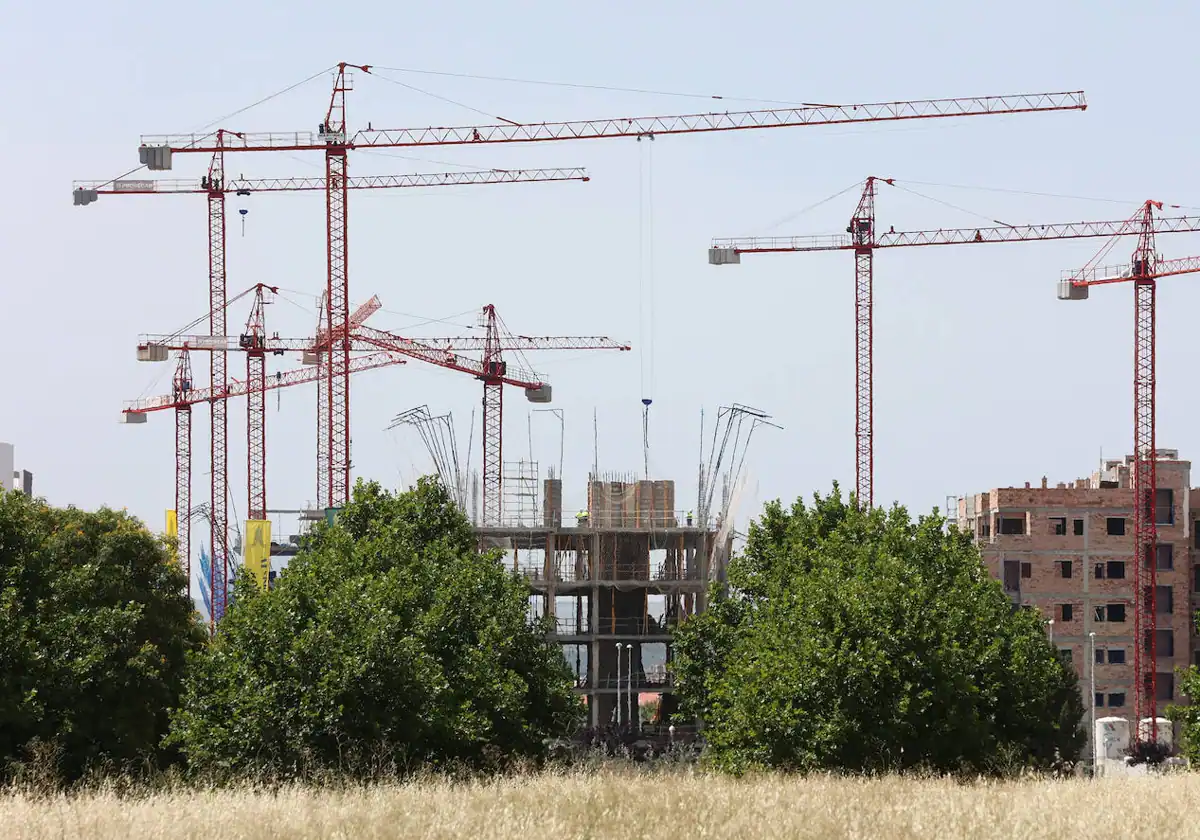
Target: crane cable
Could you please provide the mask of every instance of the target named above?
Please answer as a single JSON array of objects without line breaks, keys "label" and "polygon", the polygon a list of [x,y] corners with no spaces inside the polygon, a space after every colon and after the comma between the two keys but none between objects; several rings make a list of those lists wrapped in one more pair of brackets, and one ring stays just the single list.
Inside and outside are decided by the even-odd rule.
[{"label": "crane cable", "polygon": [[755,103],[807,107],[831,107],[827,105],[818,103],[724,95],[666,91],[643,88],[620,87],[608,85],[579,83],[556,80],[529,79],[455,72],[449,72],[418,68],[406,68],[373,66],[373,75],[381,77],[379,71],[384,70],[394,72],[496,82],[559,87],[614,92],[632,93],[646,95]]},{"label": "crane cable", "polygon": [[[639,149],[639,258],[638,267],[639,289],[639,345],[641,386],[643,413],[643,456],[644,478],[649,481],[649,411],[653,400],[654,380],[654,269],[653,246],[653,134],[638,135]],[[644,156],[640,144],[644,138],[647,142]]]},{"label": "crane cable", "polygon": [[515,126],[521,124],[504,117],[490,113],[460,101],[452,99],[389,77],[378,71],[388,68],[375,67],[371,76],[409,90],[473,112],[482,116]]},{"label": "crane cable", "polygon": [[[1128,206],[1133,206],[1139,204],[1138,200],[1109,198],[1063,194],[1008,188],[943,183],[904,179],[904,183],[910,184],[954,189],[992,192],[1090,202],[1113,203]],[[1200,209],[1194,206],[1167,203],[1172,209]]]}]

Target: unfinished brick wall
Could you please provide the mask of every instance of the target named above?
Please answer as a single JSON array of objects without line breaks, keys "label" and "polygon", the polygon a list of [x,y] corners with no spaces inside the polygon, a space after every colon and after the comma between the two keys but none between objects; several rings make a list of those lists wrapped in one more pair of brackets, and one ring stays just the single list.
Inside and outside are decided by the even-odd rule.
[{"label": "unfinished brick wall", "polygon": [[[1045,620],[1052,620],[1055,646],[1069,653],[1085,691],[1093,665],[1089,634],[1094,632],[1102,661],[1095,663],[1096,692],[1103,696],[1104,714],[1129,715],[1132,702],[1133,624],[1133,503],[1128,460],[1109,462],[1090,478],[1050,487],[1043,480],[1022,488],[999,488],[958,500],[958,526],[974,534],[989,572],[1004,583],[1014,601],[1037,608]],[[1200,563],[1200,554],[1192,546],[1195,541],[1194,522],[1200,519],[1200,505],[1192,508],[1190,488],[1190,461],[1160,459],[1157,464],[1157,487],[1173,491],[1170,521],[1158,524],[1158,545],[1171,547],[1171,568],[1157,567],[1157,586],[1170,587],[1171,613],[1164,598],[1158,609],[1159,648],[1157,660],[1161,692],[1172,688],[1174,669],[1191,664],[1197,646],[1192,617],[1197,607],[1193,566]],[[1001,533],[1001,519],[1022,522],[1021,533]],[[1124,651],[1124,663],[1111,664],[1109,650]],[[1124,621],[1114,619],[1110,605],[1124,605]],[[1123,696],[1126,703],[1112,707],[1109,702]],[[1183,702],[1175,685],[1171,701]],[[1070,563],[1070,576],[1063,576],[1063,562]],[[1012,563],[1018,571],[1014,589]],[[1085,695],[1085,705],[1090,706],[1094,698]]]}]

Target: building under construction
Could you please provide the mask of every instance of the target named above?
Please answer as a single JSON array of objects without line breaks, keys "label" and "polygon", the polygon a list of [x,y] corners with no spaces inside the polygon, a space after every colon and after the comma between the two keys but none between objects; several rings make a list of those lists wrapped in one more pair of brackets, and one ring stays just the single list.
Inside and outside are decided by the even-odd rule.
[{"label": "building under construction", "polygon": [[[1134,704],[1135,623],[1132,455],[1122,460],[1107,460],[1090,476],[1052,486],[1042,477],[1039,486],[996,488],[958,498],[956,525],[974,536],[991,575],[1000,581],[1013,602],[1040,612],[1052,641],[1080,675],[1085,709],[1103,716],[1129,719],[1131,732],[1136,724]],[[1177,450],[1156,450],[1154,582],[1154,629],[1142,639],[1143,649],[1156,676],[1145,714],[1163,715],[1168,705],[1182,700],[1175,678],[1176,670],[1200,663],[1200,645],[1193,617],[1200,606],[1200,497],[1191,487],[1191,463],[1180,458]]]},{"label": "building under construction", "polygon": [[531,594],[531,614],[552,619],[555,638],[576,675],[576,690],[586,698],[592,728],[638,721],[639,697],[658,694],[660,719],[665,720],[675,709],[669,665],[672,658],[671,632],[683,619],[705,609],[708,583],[723,580],[732,537],[717,521],[702,522],[677,508],[674,481],[591,475],[587,485],[587,510],[574,512],[564,522],[561,478],[543,480],[540,522],[476,527],[483,548],[503,548],[510,556],[513,569],[527,577]]}]

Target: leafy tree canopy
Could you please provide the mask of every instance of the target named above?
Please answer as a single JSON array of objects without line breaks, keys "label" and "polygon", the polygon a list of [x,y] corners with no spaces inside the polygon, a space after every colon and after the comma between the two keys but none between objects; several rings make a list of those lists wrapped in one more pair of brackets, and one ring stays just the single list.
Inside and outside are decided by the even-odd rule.
[{"label": "leafy tree canopy", "polygon": [[332,770],[351,773],[447,766],[487,767],[542,752],[544,741],[572,727],[580,711],[568,668],[558,648],[546,641],[545,627],[529,623],[526,586],[501,565],[499,552],[479,553],[470,525],[438,482],[424,479],[413,490],[391,495],[375,483],[359,483],[333,526],[319,525],[270,593],[259,593],[244,580],[214,642],[194,658],[182,706],[174,716],[170,742],[179,746],[194,771],[227,775],[266,774],[282,776]]},{"label": "leafy tree canopy", "polygon": [[186,576],[169,557],[166,545],[131,516],[104,508],[94,514],[72,508],[56,509],[18,493],[0,491],[0,776],[27,757],[33,744],[51,745],[60,763],[57,769],[67,779],[77,778],[89,768],[102,765],[120,771],[159,765],[167,758],[158,748],[168,725],[167,710],[177,702],[187,650],[200,644],[204,636],[186,596]]},{"label": "leafy tree canopy", "polygon": [[1018,765],[1049,766],[1057,755],[1073,761],[1084,743],[1082,702],[1073,669],[1059,658],[1035,612],[1017,609],[987,572],[969,535],[946,529],[937,513],[912,521],[903,507],[865,512],[842,500],[836,486],[828,497],[817,495],[811,508],[799,500],[789,511],[773,502],[750,529],[745,551],[730,562],[727,591],[713,593],[713,607],[680,628],[674,665],[684,710],[705,720],[709,761],[734,772],[752,769],[882,771],[921,768],[947,772],[998,772]]},{"label": "leafy tree canopy", "polygon": [[[1167,718],[1179,724],[1179,755],[1186,757],[1192,767],[1200,766],[1200,669],[1193,665],[1186,668],[1177,670],[1179,677],[1179,693],[1191,701],[1185,705],[1169,705],[1164,713]],[[1192,618],[1200,630],[1200,612]]]}]

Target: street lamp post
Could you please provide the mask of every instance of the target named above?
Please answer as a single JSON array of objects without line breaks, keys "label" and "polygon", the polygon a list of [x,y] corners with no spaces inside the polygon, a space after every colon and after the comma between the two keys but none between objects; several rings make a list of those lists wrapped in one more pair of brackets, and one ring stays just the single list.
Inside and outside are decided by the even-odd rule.
[{"label": "street lamp post", "polygon": [[622,647],[620,642],[615,643],[617,660],[616,661],[617,698],[617,726],[620,728],[622,720],[621,673],[620,665],[621,657],[621,649]]},{"label": "street lamp post", "polygon": [[[634,700],[634,690],[632,676],[632,644],[626,644],[628,680],[627,678],[627,699],[629,703],[629,715],[628,719],[631,729],[635,721],[635,714],[637,711]],[[640,715],[638,715],[636,719],[640,730]]]},{"label": "street lamp post", "polygon": [[1095,632],[1089,632],[1090,662],[1090,687],[1091,709],[1091,729],[1090,738],[1092,745],[1092,766],[1093,778],[1098,774],[1098,746],[1096,724],[1096,705],[1095,676]]},{"label": "street lamp post", "polygon": [[1052,618],[1047,621],[1049,629],[1049,640],[1053,646],[1054,640],[1054,630],[1055,620]]}]

